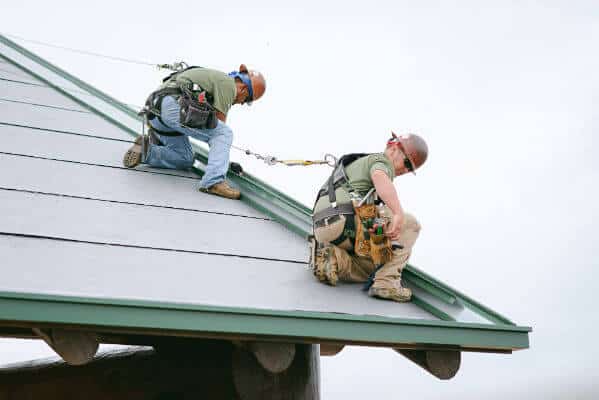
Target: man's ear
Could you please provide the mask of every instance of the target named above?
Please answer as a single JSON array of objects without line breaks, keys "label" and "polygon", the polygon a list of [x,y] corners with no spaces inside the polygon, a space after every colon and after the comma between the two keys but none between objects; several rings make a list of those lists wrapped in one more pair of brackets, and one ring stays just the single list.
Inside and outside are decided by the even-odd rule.
[{"label": "man's ear", "polygon": [[248,71],[248,70],[245,64],[241,64],[239,68],[239,72],[242,73],[246,73],[247,75]]}]

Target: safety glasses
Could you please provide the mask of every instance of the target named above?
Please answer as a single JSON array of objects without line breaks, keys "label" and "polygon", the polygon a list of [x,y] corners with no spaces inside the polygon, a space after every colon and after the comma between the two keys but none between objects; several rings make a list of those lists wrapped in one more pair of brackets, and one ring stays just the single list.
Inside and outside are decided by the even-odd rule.
[{"label": "safety glasses", "polygon": [[253,89],[251,80],[248,74],[243,72],[234,71],[228,74],[228,75],[234,78],[238,78],[239,79],[247,86],[248,90],[248,95],[244,101],[244,104],[251,105],[251,104],[253,100]]},{"label": "safety glasses", "polygon": [[415,169],[413,164],[409,158],[408,159],[407,153],[405,149],[400,141],[397,141],[393,144],[396,144],[404,157],[404,165],[408,170],[410,172],[414,172]]},{"label": "safety glasses", "polygon": [[250,105],[253,100],[253,89],[251,81],[248,74],[244,73],[239,73],[238,76],[247,87],[248,89],[248,95],[244,102],[245,103]]}]

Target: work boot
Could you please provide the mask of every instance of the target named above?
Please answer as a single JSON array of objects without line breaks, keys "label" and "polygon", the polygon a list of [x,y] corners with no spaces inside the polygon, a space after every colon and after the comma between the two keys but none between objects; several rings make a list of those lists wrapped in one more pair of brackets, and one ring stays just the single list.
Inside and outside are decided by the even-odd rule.
[{"label": "work boot", "polygon": [[202,188],[198,189],[202,192],[216,195],[227,198],[236,200],[240,198],[240,191],[236,189],[231,187],[226,181],[222,181],[208,188]]},{"label": "work boot", "polygon": [[147,137],[143,136],[138,136],[135,141],[133,146],[126,152],[123,158],[123,165],[128,168],[134,168],[142,162],[142,141],[145,141],[145,147],[144,145],[145,153],[143,156],[144,160],[147,155],[147,152],[149,148],[149,141]]},{"label": "work boot", "polygon": [[410,302],[412,295],[412,291],[408,288],[402,286],[399,281],[396,285],[389,287],[381,287],[371,286],[368,292],[369,296],[400,302]]},{"label": "work boot", "polygon": [[336,257],[331,246],[329,245],[317,250],[314,274],[320,282],[335,286],[338,281],[338,267]]}]

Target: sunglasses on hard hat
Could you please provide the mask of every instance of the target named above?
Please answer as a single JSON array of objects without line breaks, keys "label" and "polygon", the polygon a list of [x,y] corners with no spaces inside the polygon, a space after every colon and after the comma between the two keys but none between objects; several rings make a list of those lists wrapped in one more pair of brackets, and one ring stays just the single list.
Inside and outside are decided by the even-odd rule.
[{"label": "sunglasses on hard hat", "polygon": [[404,165],[408,170],[410,172],[414,172],[415,169],[414,166],[411,161],[408,157],[404,148],[401,142],[397,142],[397,145],[400,151],[404,157]]},{"label": "sunglasses on hard hat", "polygon": [[393,136],[388,142],[388,145],[396,145],[402,154],[404,158],[404,165],[408,170],[410,172],[414,172],[415,169],[413,164],[409,158],[408,159],[407,153],[403,145],[399,139],[394,133]]}]

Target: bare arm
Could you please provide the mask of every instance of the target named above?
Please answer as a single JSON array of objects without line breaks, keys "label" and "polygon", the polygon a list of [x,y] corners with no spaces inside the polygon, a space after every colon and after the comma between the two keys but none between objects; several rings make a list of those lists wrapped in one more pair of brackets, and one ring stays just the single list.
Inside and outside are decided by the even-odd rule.
[{"label": "bare arm", "polygon": [[216,111],[216,116],[221,122],[225,123],[226,121],[226,115],[220,112],[221,111]]},{"label": "bare arm", "polygon": [[393,214],[392,220],[388,226],[387,231],[387,236],[394,240],[398,240],[401,227],[402,226],[404,217],[403,212],[397,192],[391,179],[381,170],[374,170],[371,175],[372,180],[378,195],[385,203],[389,208]]}]

